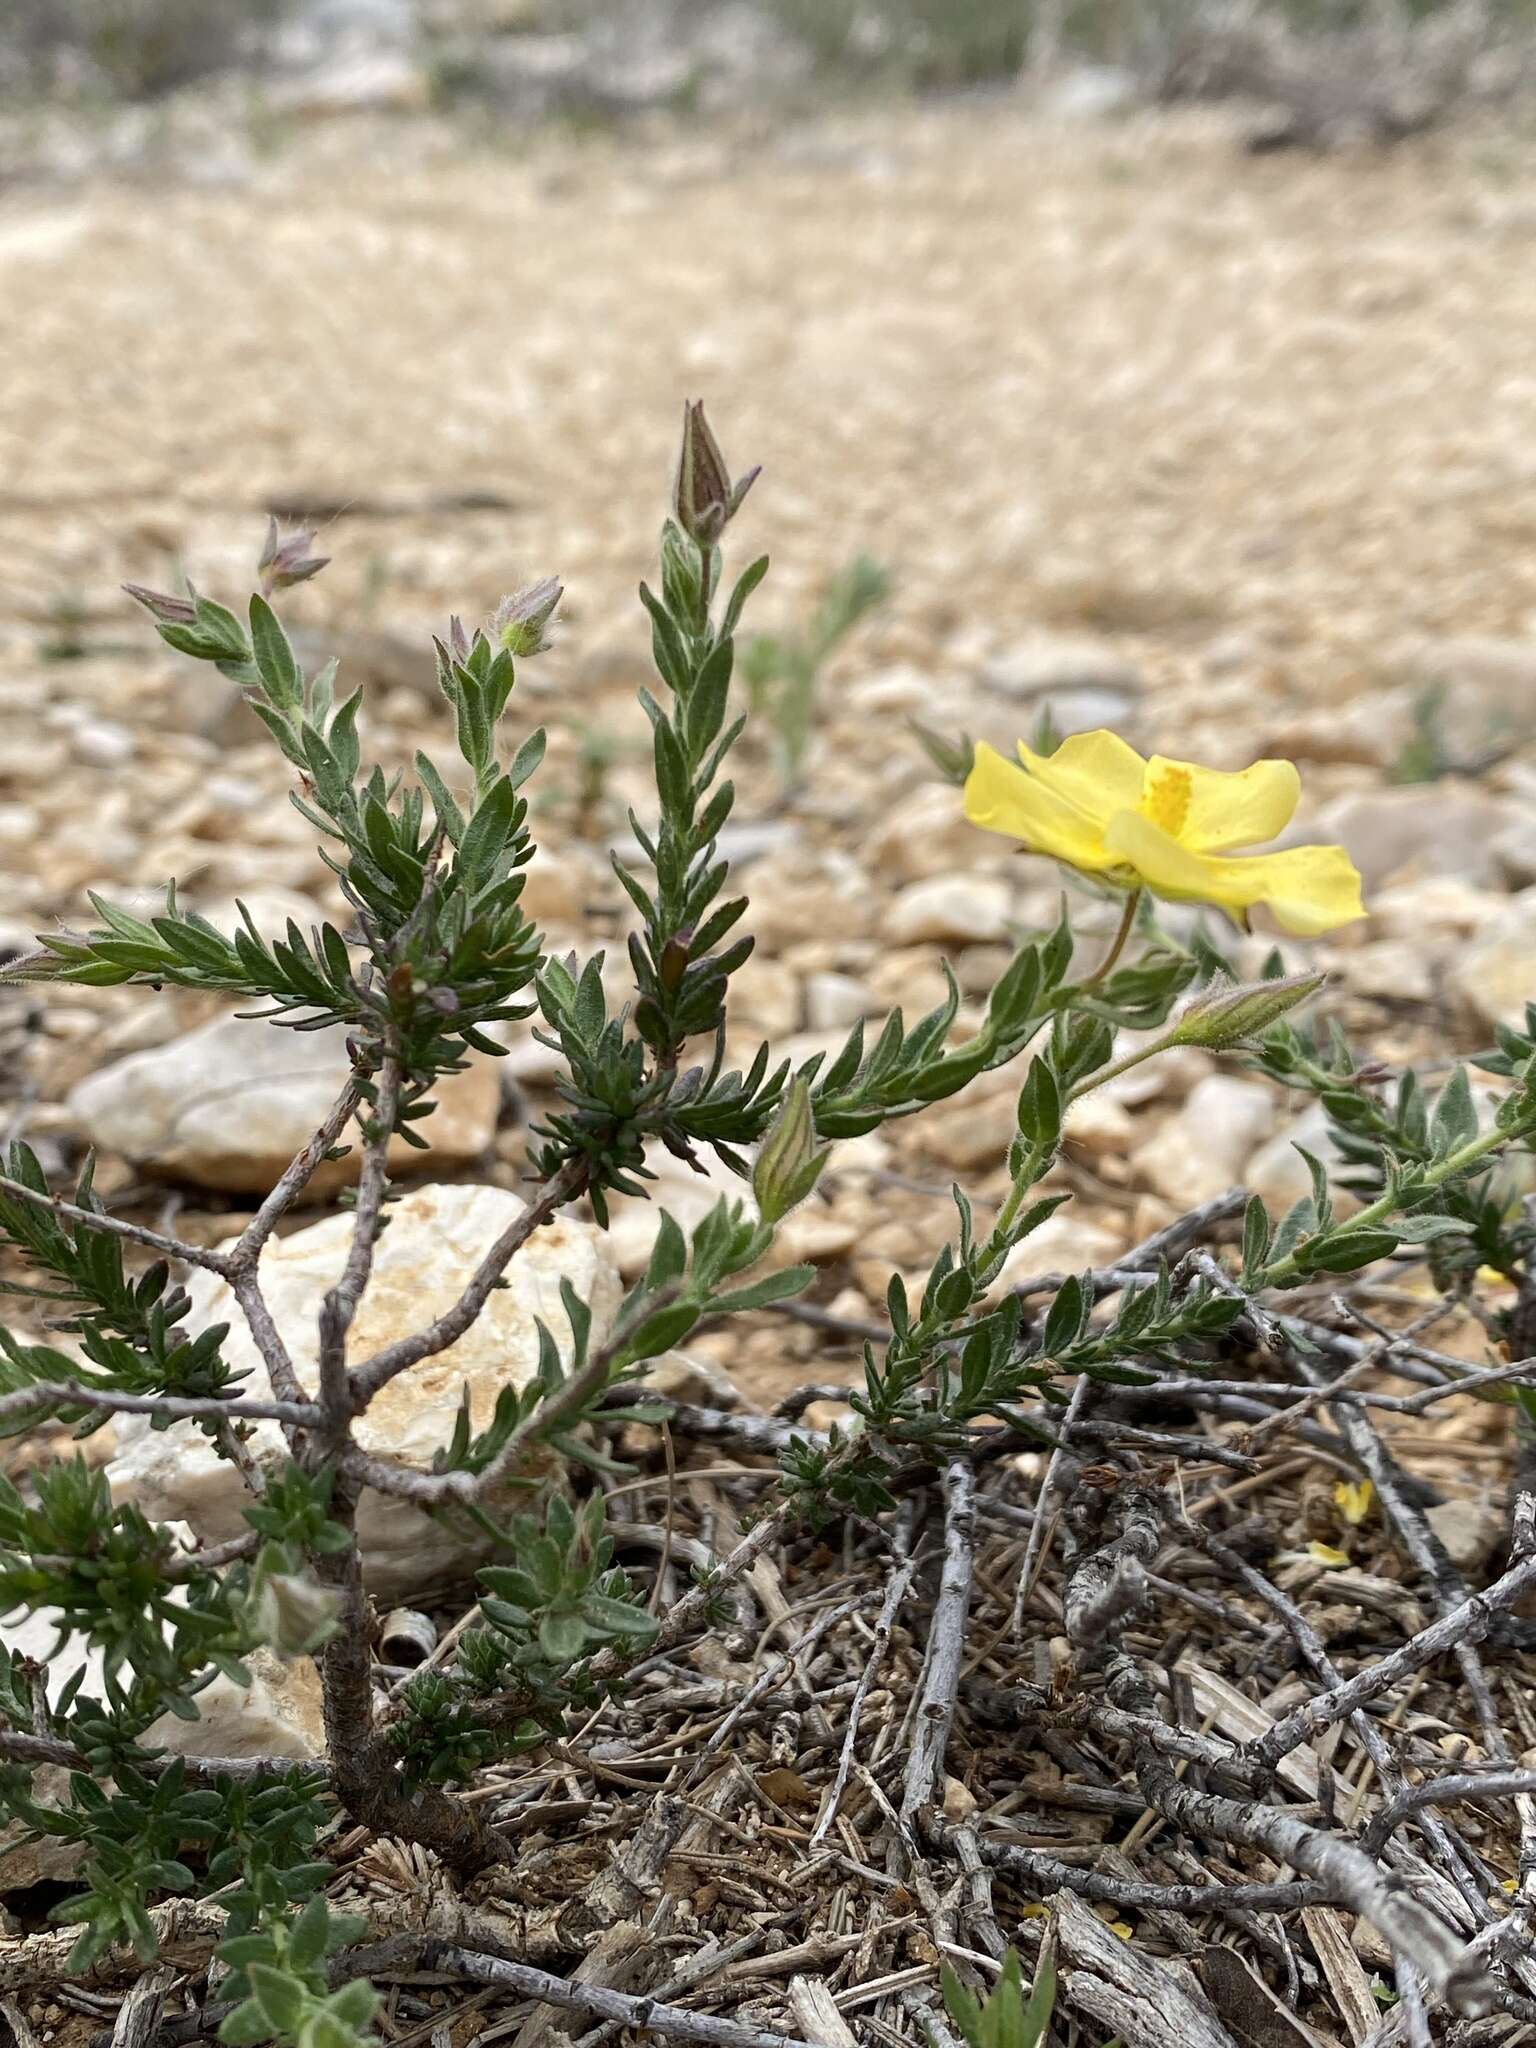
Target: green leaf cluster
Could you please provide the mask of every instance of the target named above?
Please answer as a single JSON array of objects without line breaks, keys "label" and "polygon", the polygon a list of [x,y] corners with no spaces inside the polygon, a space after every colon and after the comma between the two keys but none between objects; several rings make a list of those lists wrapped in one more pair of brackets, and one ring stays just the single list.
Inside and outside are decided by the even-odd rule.
[{"label": "green leaf cluster", "polygon": [[208,1574],[185,1577],[172,1569],[176,1555],[170,1531],[150,1522],[135,1505],[113,1503],[105,1475],[78,1458],[50,1462],[35,1474],[30,1502],[7,1477],[0,1476],[0,1616],[20,1608],[56,1610],[61,1641],[78,1635],[100,1651],[108,1705],[126,1727],[143,1726],[161,1710],[196,1719],[192,1692],[218,1670],[245,1686],[250,1682],[238,1660],[249,1642],[236,1608],[237,1581]]},{"label": "green leaf cluster", "polygon": [[[69,1382],[104,1391],[197,1398],[227,1398],[237,1393],[244,1374],[231,1371],[220,1354],[228,1325],[211,1325],[192,1338],[182,1327],[190,1302],[162,1259],[135,1276],[126,1271],[121,1239],[17,1195],[0,1191],[0,1241],[46,1277],[46,1284],[4,1283],[0,1289],[54,1304],[57,1328],[79,1339],[78,1357],[45,1345],[25,1345],[0,1328],[0,1394],[20,1392],[26,1385]],[[27,1433],[52,1413],[73,1424],[76,1437],[89,1436],[109,1418],[106,1410],[49,1403],[0,1419],[0,1437]],[[18,1141],[4,1160],[7,1177],[46,1196],[47,1182],[34,1151]],[[91,1214],[100,1213],[88,1163],[74,1190],[73,1206]],[[158,1416],[150,1426],[167,1426]]]},{"label": "green leaf cluster", "polygon": [[236,1984],[231,1987],[239,2001],[221,2024],[218,2037],[229,2048],[255,2048],[258,2043],[277,2040],[287,2048],[355,2048],[368,2039],[379,1996],[365,1980],[355,1978],[330,1991],[325,1965],[329,1955],[357,1940],[365,1924],[357,1917],[334,1914],[318,1892],[293,1919],[270,1921],[255,1931],[230,1937],[221,1946],[220,1957],[234,1972]]},{"label": "green leaf cluster", "polygon": [[1035,2048],[1046,2037],[1054,2008],[1056,1984],[1053,1958],[1047,1948],[1042,1955],[1026,2002],[1021,1965],[1017,1953],[1010,1948],[1005,1956],[1000,1974],[983,2003],[964,1985],[948,1962],[942,1968],[941,1983],[946,2009],[968,2048]]},{"label": "green leaf cluster", "polygon": [[[640,1649],[656,1635],[657,1622],[634,1600],[627,1576],[613,1565],[613,1544],[604,1527],[604,1497],[597,1491],[578,1509],[557,1493],[549,1498],[542,1523],[529,1516],[513,1517],[500,1535],[509,1561],[482,1569],[480,1611],[486,1626],[465,1632],[454,1669],[419,1672],[404,1688],[390,1737],[409,1783],[459,1782],[492,1759],[544,1741],[572,1706],[589,1705],[598,1696],[582,1665],[605,1645]],[[516,1686],[530,1701],[523,1720],[507,1732],[489,1730],[475,1712],[477,1701]]]}]

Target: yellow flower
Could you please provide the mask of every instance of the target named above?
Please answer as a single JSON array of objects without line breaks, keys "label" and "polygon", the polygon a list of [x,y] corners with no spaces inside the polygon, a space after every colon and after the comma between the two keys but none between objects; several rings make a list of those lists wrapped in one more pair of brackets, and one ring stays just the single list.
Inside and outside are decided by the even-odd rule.
[{"label": "yellow flower", "polygon": [[1289,824],[1300,794],[1299,776],[1291,762],[1267,759],[1233,774],[1156,756],[1147,761],[1110,731],[1071,736],[1050,756],[1037,755],[1021,741],[1018,766],[982,742],[965,786],[965,816],[979,826],[1021,839],[1027,847],[1123,890],[1145,887],[1162,898],[1215,904],[1246,926],[1249,909],[1266,903],[1285,932],[1313,936],[1364,916],[1359,874],[1341,846],[1303,846],[1235,859],[1222,857],[1234,849],[1269,841]]},{"label": "yellow flower", "polygon": [[1333,1488],[1333,1498],[1345,1521],[1352,1526],[1359,1526],[1369,1514],[1374,1497],[1374,1487],[1369,1479],[1351,1482],[1339,1480]]}]

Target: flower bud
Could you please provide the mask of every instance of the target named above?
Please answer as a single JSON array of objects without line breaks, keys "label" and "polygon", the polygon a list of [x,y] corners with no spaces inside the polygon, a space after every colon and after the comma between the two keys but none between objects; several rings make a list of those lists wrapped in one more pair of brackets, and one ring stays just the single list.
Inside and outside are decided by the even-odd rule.
[{"label": "flower bud", "polygon": [[264,596],[270,596],[275,592],[310,579],[326,566],[330,558],[310,556],[308,552],[316,537],[313,530],[295,532],[281,537],[275,517],[269,517],[266,539],[257,565]]},{"label": "flower bud", "polygon": [[200,598],[190,586],[185,597],[158,592],[133,584],[124,584],[125,592],[149,611],[165,644],[197,659],[213,661],[241,660],[249,656],[244,631],[237,619],[223,607]]},{"label": "flower bud", "polygon": [[251,1608],[251,1621],[258,1634],[277,1655],[287,1657],[314,1651],[335,1632],[341,1596],[305,1574],[272,1573],[264,1578],[254,1596]]},{"label": "flower bud", "polygon": [[1277,978],[1250,984],[1216,983],[1194,999],[1178,1019],[1167,1043],[1198,1046],[1218,1051],[1258,1037],[1285,1014],[1317,992],[1327,979],[1322,973]]},{"label": "flower bud", "polygon": [[908,727],[942,778],[958,787],[963,787],[975,764],[975,747],[969,736],[963,733],[953,740],[912,717],[906,721]]},{"label": "flower bud", "polygon": [[529,658],[545,650],[550,643],[543,633],[563,595],[563,586],[557,577],[549,577],[502,600],[491,622],[491,639],[516,657]]},{"label": "flower bud", "polygon": [[713,548],[730,519],[734,516],[760,471],[756,466],[733,484],[720,449],[706,418],[702,401],[686,401],[682,437],[674,494],[674,508],[678,524],[700,548]]},{"label": "flower bud", "polygon": [[815,1130],[808,1083],[797,1076],[785,1094],[776,1121],[767,1134],[754,1165],[752,1184],[762,1222],[774,1226],[811,1191],[829,1154],[824,1148],[819,1154],[815,1148]]}]

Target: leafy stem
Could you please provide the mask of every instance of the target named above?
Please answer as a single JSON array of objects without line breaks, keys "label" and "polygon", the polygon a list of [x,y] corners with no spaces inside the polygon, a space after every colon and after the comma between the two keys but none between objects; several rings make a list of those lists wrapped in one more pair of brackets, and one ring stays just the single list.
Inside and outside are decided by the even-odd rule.
[{"label": "leafy stem", "polygon": [[[1481,1161],[1502,1150],[1517,1133],[1496,1126],[1466,1141],[1436,1164],[1419,1169],[1387,1189],[1378,1199],[1353,1215],[1336,1234],[1340,1238],[1363,1238],[1411,1203],[1468,1173]],[[1307,1275],[1306,1245],[1312,1241],[1304,1239],[1297,1247],[1259,1270],[1249,1283],[1256,1287],[1284,1287]]]}]

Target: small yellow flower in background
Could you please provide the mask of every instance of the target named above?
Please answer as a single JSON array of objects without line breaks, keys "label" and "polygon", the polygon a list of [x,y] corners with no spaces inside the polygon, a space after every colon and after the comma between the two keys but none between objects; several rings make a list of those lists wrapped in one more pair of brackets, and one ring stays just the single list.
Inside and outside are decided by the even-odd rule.
[{"label": "small yellow flower in background", "polygon": [[1374,1487],[1369,1478],[1355,1482],[1339,1481],[1333,1488],[1333,1498],[1345,1521],[1352,1526],[1359,1526],[1369,1513],[1374,1499]]},{"label": "small yellow flower in background", "polygon": [[1341,1549],[1316,1541],[1310,1541],[1307,1546],[1307,1553],[1313,1560],[1332,1570],[1349,1567],[1350,1559],[1347,1553]]},{"label": "small yellow flower in background", "polygon": [[1224,854],[1272,839],[1289,824],[1299,799],[1300,781],[1295,765],[1281,760],[1260,761],[1239,772],[1222,772],[1154,755],[1148,761],[1107,729],[1068,737],[1050,757],[1019,743],[1020,766],[981,742],[965,785],[965,813],[972,823],[1022,840],[1027,847],[1122,889],[1145,887],[1161,898],[1214,904],[1245,926],[1250,908],[1265,903],[1286,932],[1314,936],[1364,916],[1360,876],[1343,847],[1303,846],[1233,859]]}]

